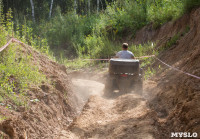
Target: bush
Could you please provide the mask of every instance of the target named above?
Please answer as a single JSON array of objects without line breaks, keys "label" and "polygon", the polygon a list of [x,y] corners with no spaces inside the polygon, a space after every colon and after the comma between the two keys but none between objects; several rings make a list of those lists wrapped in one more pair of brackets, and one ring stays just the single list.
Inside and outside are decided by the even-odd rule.
[{"label": "bush", "polygon": [[20,36],[19,38],[25,42],[44,52],[48,53],[48,46],[50,45],[52,50],[55,52],[57,57],[62,60],[66,57],[71,59],[76,57],[89,56],[93,58],[106,58],[114,55],[114,51],[116,51],[120,49],[119,45],[115,42],[130,36],[130,37],[134,36],[137,30],[150,23],[152,23],[154,28],[158,28],[165,23],[171,20],[174,20],[181,16],[185,11],[197,6],[200,5],[200,1],[196,0],[136,0],[132,1],[128,0],[121,1],[117,0],[115,2],[109,3],[104,11],[99,12],[99,14],[92,13],[87,15],[78,15],[73,12],[69,12],[65,14],[61,14],[61,10],[58,6],[56,10],[53,17],[49,20],[39,20],[41,21],[39,25],[35,25],[30,21],[24,21],[24,25],[21,27],[15,25],[16,36]]},{"label": "bush", "polygon": [[[82,44],[84,41],[84,37],[85,35],[89,35],[91,33],[93,25],[94,24],[96,23],[96,18],[93,16],[83,16],[75,14],[72,12],[65,14],[67,15],[62,15],[59,10],[60,9],[57,9],[57,13],[55,17],[50,21],[41,23],[41,28],[42,30],[41,35],[46,38],[47,38],[49,44],[53,47],[58,47],[64,45],[65,50],[66,48],[65,44],[69,44],[72,45],[72,42],[79,43],[77,44]],[[69,47],[71,47],[72,46],[67,46]]]},{"label": "bush", "polygon": [[43,81],[45,81],[45,76],[39,72],[37,67],[32,65],[30,61],[31,56],[24,56],[20,51],[20,47],[16,45],[10,45],[7,49],[0,53],[0,86],[3,91],[0,93],[1,97],[5,99],[5,98],[10,99],[17,105],[25,105],[25,101],[23,96],[30,85],[34,85],[39,84]]},{"label": "bush", "polygon": [[165,0],[159,1],[161,0],[155,0],[155,2],[151,3],[149,3],[148,8],[148,21],[152,23],[153,23],[153,27],[156,28],[160,27],[163,24],[171,20],[177,19],[179,17],[183,14],[183,4],[181,0]]},{"label": "bush", "polygon": [[190,12],[193,8],[196,8],[200,6],[200,1],[198,0],[184,0],[184,9],[186,12]]}]

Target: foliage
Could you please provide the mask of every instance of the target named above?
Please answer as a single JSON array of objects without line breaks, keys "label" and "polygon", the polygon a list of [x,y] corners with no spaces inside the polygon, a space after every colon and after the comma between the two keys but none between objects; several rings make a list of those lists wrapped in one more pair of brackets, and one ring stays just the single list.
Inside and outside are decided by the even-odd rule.
[{"label": "foliage", "polygon": [[153,23],[153,27],[156,28],[160,27],[160,26],[168,21],[176,19],[182,15],[183,13],[183,6],[184,6],[182,1],[180,0],[155,0],[155,2],[151,3],[149,3],[148,10],[148,21],[152,23]]},{"label": "foliage", "polygon": [[65,59],[63,62],[64,65],[65,63],[65,65],[68,69],[69,70],[74,70],[72,71],[77,70],[82,70],[80,69],[94,66],[95,63],[92,61],[88,60],[84,60],[81,58],[76,58],[78,59],[70,60]]},{"label": "foliage", "polygon": [[[96,8],[97,8],[96,1],[91,1],[91,8],[88,7],[88,1],[76,0],[77,4],[75,6],[73,0],[55,0],[53,7],[53,16],[49,20],[48,15],[50,6],[50,2],[44,1],[34,0],[35,9],[36,23],[32,22],[30,2],[19,0],[15,1],[8,0],[7,3],[3,0],[5,17],[2,17],[3,25],[7,26],[7,31],[9,35],[13,35],[24,42],[45,53],[50,55],[52,50],[60,63],[66,63],[66,59],[95,58],[109,58],[114,55],[117,51],[121,50],[121,40],[127,39],[127,37],[133,38],[137,30],[148,24],[152,23],[154,28],[157,28],[168,21],[177,19],[183,14],[193,8],[199,6],[199,0],[136,0],[132,1],[128,0],[120,1],[122,0],[110,0],[106,1],[102,0],[100,6],[100,11],[97,15]],[[155,53],[149,44],[146,45],[130,46],[130,50],[137,56]],[[168,48],[174,44],[181,35],[177,34],[166,44],[166,48]],[[75,14],[74,9],[77,5],[77,12]],[[12,13],[10,9],[11,7],[14,12]],[[14,25],[11,21],[11,18],[14,22]],[[51,46],[51,52],[48,46]],[[15,33],[12,32],[14,28]],[[14,19],[12,16],[13,13]]]},{"label": "foliage", "polygon": [[[40,84],[41,82],[46,80],[45,76],[39,72],[37,66],[32,65],[30,61],[31,55],[22,54],[21,49],[19,45],[12,44],[2,52],[0,54],[0,100],[1,104],[10,109],[14,109],[13,108],[10,104],[5,104],[2,102],[9,100],[13,103],[18,106],[25,106],[27,102],[26,101],[26,97],[23,95],[26,95],[26,91],[30,85],[34,84],[35,85]],[[18,26],[16,30],[16,33],[14,35],[13,28],[13,22],[11,21],[12,17],[12,11],[10,10],[6,15],[5,17],[1,15],[0,17],[1,21],[0,30],[0,46],[2,46],[6,44],[8,40],[6,39],[10,39],[10,36],[14,36],[24,42],[28,44],[30,44],[34,47],[37,48],[38,44],[37,43],[39,39],[33,39],[32,29],[26,26],[26,24],[22,26],[21,31]],[[40,45],[38,45],[42,47],[38,48],[39,49],[43,52],[48,53],[48,49],[47,42],[45,47],[44,43],[45,45],[44,39],[41,39]]]},{"label": "foliage", "polygon": [[[58,11],[57,16],[54,18],[49,22],[42,24],[41,23],[42,29],[43,31],[41,35],[47,38],[48,42],[51,46],[56,47],[63,45],[67,42],[74,42],[77,44],[82,44],[84,40],[84,35],[86,35],[90,34],[92,29],[91,28],[96,21],[95,17],[93,16],[87,17],[89,16],[79,16],[72,13],[68,13],[67,15],[62,15],[61,16],[60,11]],[[72,43],[69,45],[73,45]]]},{"label": "foliage", "polygon": [[0,122],[1,122],[6,119],[8,119],[4,116],[0,115]]},{"label": "foliage", "polygon": [[147,71],[146,69],[145,71],[145,75],[144,76],[145,80],[146,80],[153,76],[153,74],[154,76],[156,72],[155,69],[148,67]]},{"label": "foliage", "polygon": [[198,0],[183,0],[184,2],[184,10],[187,12],[191,11],[193,8],[196,8],[200,6],[200,1]]},{"label": "foliage", "polygon": [[161,50],[165,50],[169,48],[177,43],[177,40],[179,40],[181,35],[179,34],[181,33],[179,33],[175,35],[171,38],[170,38],[169,42],[168,40],[167,42],[161,49]]},{"label": "foliage", "polygon": [[[107,42],[106,45],[99,45],[100,49],[94,49],[97,47],[93,47],[91,51],[92,54],[90,55],[85,55],[76,59],[72,60],[64,60],[63,59],[62,64],[65,64],[69,69],[76,70],[80,69],[84,67],[90,67],[100,63],[97,61],[84,60],[84,59],[99,58],[105,58],[107,59],[112,57],[115,56],[116,53],[122,49],[121,46],[122,45],[114,44],[110,43],[112,42]],[[136,58],[137,57],[138,57],[146,55],[157,55],[157,51],[154,50],[154,45],[151,43],[146,43],[148,44],[140,45],[131,45],[129,46],[129,50],[133,52]],[[151,58],[144,58],[144,59],[140,61],[142,62],[141,66],[144,67],[147,65],[151,64],[153,61],[153,59]],[[90,43],[95,43],[98,41],[94,40]],[[93,37],[92,39],[94,39]],[[108,44],[109,43],[111,44]]]},{"label": "foliage", "polygon": [[123,33],[128,33],[130,30],[130,33],[134,33],[139,29],[145,25],[146,25],[146,10],[142,7],[146,6],[145,3],[139,3],[135,1],[130,1],[127,0],[123,1],[123,4],[115,3],[114,2],[111,6],[110,4],[105,11],[105,16],[107,21],[107,26],[111,27],[115,34],[117,34],[121,36],[125,34]]},{"label": "foliage", "polygon": [[16,105],[25,105],[26,103],[24,96],[29,85],[35,84],[39,84],[43,81],[45,81],[45,76],[41,74],[38,70],[38,68],[32,65],[31,66],[30,60],[31,56],[26,56],[20,53],[20,47],[17,45],[11,44],[6,50],[1,53],[0,54],[0,85],[2,90],[0,96],[1,94],[1,98],[5,99],[9,99],[13,101]]},{"label": "foliage", "polygon": [[180,32],[176,34],[167,41],[166,44],[165,44],[158,50],[161,51],[166,50],[176,44],[178,40],[179,40],[181,36],[183,36],[187,33],[188,33],[190,29],[188,25],[182,33]]}]

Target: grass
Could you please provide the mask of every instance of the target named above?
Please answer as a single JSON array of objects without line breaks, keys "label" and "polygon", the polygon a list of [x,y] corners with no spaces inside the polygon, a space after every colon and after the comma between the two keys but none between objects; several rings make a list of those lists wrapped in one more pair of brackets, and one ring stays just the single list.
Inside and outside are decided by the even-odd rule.
[{"label": "grass", "polygon": [[[14,109],[19,106],[23,106],[27,107],[27,99],[26,93],[28,89],[31,85],[38,85],[42,82],[46,81],[46,77],[40,72],[39,73],[39,68],[31,62],[31,60],[32,56],[25,53],[22,53],[22,49],[20,45],[18,44],[13,43],[8,46],[4,51],[0,53],[0,101],[2,105],[9,109]],[[40,52],[48,54],[49,51],[48,46],[45,40],[46,39],[39,39],[35,40],[32,36],[32,29],[24,25],[21,29],[17,29],[14,35],[16,38],[21,39],[22,42],[33,45],[33,47],[40,50]],[[7,15],[7,20],[2,19],[0,15],[1,22],[2,20],[5,24],[0,25],[0,47],[1,47],[7,43],[9,36],[13,35],[13,23],[11,20],[12,16],[10,11]]]},{"label": "grass", "polygon": [[0,122],[1,122],[7,119],[5,116],[1,115],[0,116]]},{"label": "grass", "polygon": [[[46,80],[46,78],[43,74],[39,72],[38,67],[34,65],[32,65],[31,61],[31,57],[30,55],[22,54],[20,48],[20,46],[15,44],[11,44],[8,48],[1,53],[0,54],[0,83],[1,89],[0,98],[2,102],[5,101],[10,101],[17,106],[26,106],[27,104],[26,96],[26,92],[29,86],[34,85],[40,84],[41,82]],[[7,106],[7,108],[11,108],[11,106]]]},{"label": "grass", "polygon": [[[88,56],[88,55],[83,56],[76,59],[70,60],[68,60],[64,59],[60,60],[60,63],[65,65],[68,69],[69,70],[80,70],[84,68],[92,67],[96,66],[95,67],[99,68],[102,67],[97,65],[104,65],[108,62],[106,61],[98,61],[86,60],[88,59],[99,58],[99,57],[103,59],[109,59],[114,56],[115,56],[116,53],[122,49],[121,44],[110,44],[108,49],[106,46],[100,49],[95,51],[94,52],[92,48],[91,52],[93,52],[93,54]],[[142,45],[131,45],[129,46],[129,50],[133,52],[133,54],[137,57],[148,55],[157,55],[157,51],[155,51],[155,44],[154,46],[153,43],[149,43]],[[153,58],[145,58],[141,60],[141,67],[145,67],[145,66],[150,64],[153,62]],[[104,54],[104,53],[106,50],[106,58]],[[97,56],[93,55],[96,54]]]},{"label": "grass", "polygon": [[156,70],[153,68],[148,67],[145,71],[144,78],[146,80],[153,76],[154,74],[155,76]]},{"label": "grass", "polygon": [[88,60],[85,60],[81,58],[77,58],[77,59],[72,60],[68,60],[62,61],[65,63],[63,63],[68,69],[69,70],[80,70],[84,68],[87,68],[93,65],[94,65],[94,63]]},{"label": "grass", "polygon": [[176,44],[178,40],[182,37],[187,33],[189,32],[190,28],[189,26],[186,26],[185,30],[182,32],[180,32],[176,34],[167,41],[163,46],[159,48],[159,52],[166,50],[170,48]]}]

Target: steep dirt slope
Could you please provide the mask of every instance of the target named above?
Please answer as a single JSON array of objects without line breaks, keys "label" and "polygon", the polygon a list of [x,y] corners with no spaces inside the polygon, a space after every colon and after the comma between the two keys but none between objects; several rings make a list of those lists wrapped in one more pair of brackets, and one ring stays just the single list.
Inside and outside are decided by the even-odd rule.
[{"label": "steep dirt slope", "polygon": [[[154,67],[158,67],[158,65],[162,65],[163,70],[160,70],[158,75],[153,79],[159,84],[153,88],[149,88],[149,92],[157,95],[151,100],[150,104],[157,112],[161,113],[159,118],[162,118],[163,126],[162,130],[164,138],[169,138],[170,132],[197,132],[200,137],[200,80],[186,75],[177,71],[171,70],[165,66],[163,66],[160,62],[156,61],[154,64]],[[187,28],[191,28],[186,34],[182,34],[176,44],[171,46],[170,48],[162,52],[159,56],[160,59],[167,63],[184,71],[195,75],[200,77],[200,13],[200,8],[195,10],[194,10],[189,14],[185,15],[176,21],[174,22],[167,23],[163,26],[157,30],[153,30],[151,26],[145,27],[140,31],[138,32],[134,41],[136,43],[144,43],[150,41],[157,42],[157,48],[160,48],[166,44],[175,34],[184,32]]]},{"label": "steep dirt slope", "polygon": [[[1,106],[0,107],[0,113],[8,118],[8,119],[0,123],[0,134],[4,134],[4,138],[18,138],[22,139],[29,138],[34,139],[48,138],[48,139],[52,138],[56,138],[62,129],[63,129],[71,122],[74,117],[76,113],[77,101],[71,89],[71,82],[68,78],[67,72],[65,67],[54,62],[49,59],[45,56],[39,53],[28,46],[22,45],[21,48],[21,52],[25,55],[32,55],[32,62],[39,66],[40,71],[41,71],[45,74],[49,81],[44,83],[40,86],[31,85],[27,93],[28,103],[28,108],[18,107],[17,110],[9,110]],[[39,99],[39,102],[29,101]]]}]

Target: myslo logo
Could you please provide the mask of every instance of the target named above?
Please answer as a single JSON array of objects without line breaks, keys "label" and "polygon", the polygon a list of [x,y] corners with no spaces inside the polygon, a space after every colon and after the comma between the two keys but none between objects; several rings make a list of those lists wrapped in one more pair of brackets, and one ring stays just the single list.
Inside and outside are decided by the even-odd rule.
[{"label": "myslo logo", "polygon": [[187,132],[171,132],[171,137],[178,137],[176,138],[181,137],[185,138],[183,137],[187,138],[185,137],[190,138],[197,138],[198,136],[199,135],[195,132],[193,133]]}]

